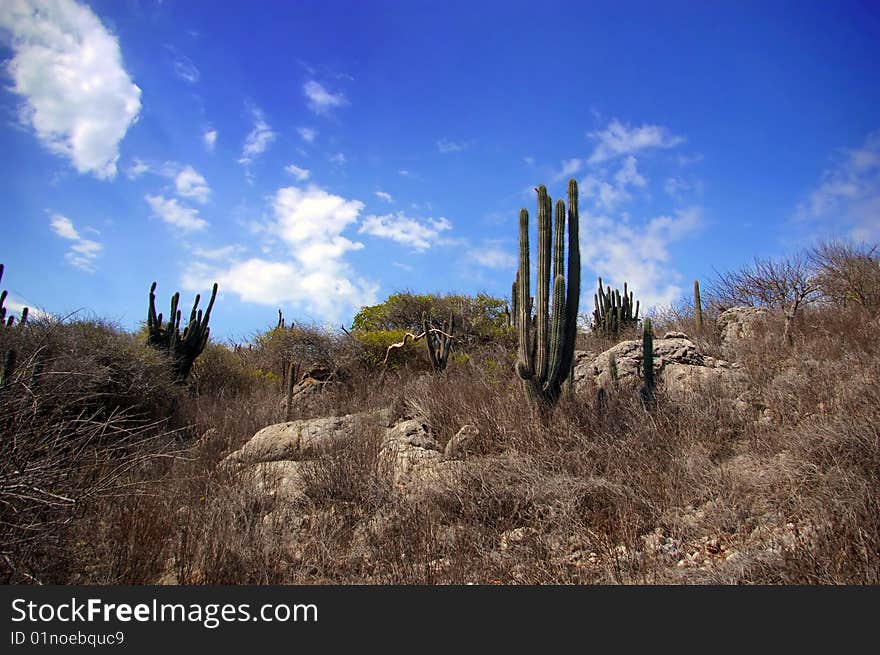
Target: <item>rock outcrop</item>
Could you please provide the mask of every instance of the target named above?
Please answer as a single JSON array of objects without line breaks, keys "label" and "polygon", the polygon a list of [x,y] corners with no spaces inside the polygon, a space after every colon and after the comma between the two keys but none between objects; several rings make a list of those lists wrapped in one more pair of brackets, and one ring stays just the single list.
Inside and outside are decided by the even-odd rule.
[{"label": "rock outcrop", "polygon": [[[702,386],[716,381],[737,389],[745,383],[745,377],[735,364],[703,355],[685,333],[668,331],[663,338],[654,340],[654,362],[655,376],[662,388],[674,397],[684,398]],[[576,356],[574,374],[575,387],[578,392],[591,387],[608,389],[614,385],[612,366],[613,360],[618,385],[636,385],[643,379],[642,362],[642,340],[628,340],[620,343],[600,354],[591,360],[584,355]]]},{"label": "rock outcrop", "polygon": [[370,412],[357,414],[292,421],[268,426],[259,431],[242,447],[225,458],[221,465],[236,472],[242,481],[249,482],[262,494],[283,498],[298,498],[305,493],[303,470],[323,452],[343,445],[358,434],[362,434],[364,425],[369,422],[383,431],[378,454],[378,473],[387,479],[395,490],[410,493],[419,493],[435,484],[451,482],[463,464],[453,458],[465,456],[476,433],[474,426],[466,426],[450,442],[447,456],[422,419],[415,418],[400,420],[388,426],[388,412]]},{"label": "rock outcrop", "polygon": [[744,341],[751,339],[756,336],[758,327],[770,314],[769,310],[763,307],[734,307],[726,310],[719,315],[716,322],[716,328],[720,336],[722,355],[729,360],[737,360],[738,351]]}]

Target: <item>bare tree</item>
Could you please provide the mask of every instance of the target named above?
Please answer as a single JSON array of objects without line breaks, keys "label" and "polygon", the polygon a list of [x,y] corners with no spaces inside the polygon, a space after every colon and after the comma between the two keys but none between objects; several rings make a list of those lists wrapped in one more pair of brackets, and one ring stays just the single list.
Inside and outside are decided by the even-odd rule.
[{"label": "bare tree", "polygon": [[820,243],[809,251],[808,257],[816,273],[815,277],[822,294],[830,301],[840,305],[855,305],[861,307],[871,316],[877,316],[880,311],[880,254],[877,246],[854,245],[838,240]]},{"label": "bare tree", "polygon": [[784,343],[792,345],[792,328],[800,308],[805,304],[815,301],[819,296],[820,287],[811,267],[809,259],[805,253],[797,253],[790,257],[778,260],[755,258],[754,263],[731,272],[719,273],[712,286],[712,293],[717,302],[732,305],[758,305],[780,310],[785,315]]}]

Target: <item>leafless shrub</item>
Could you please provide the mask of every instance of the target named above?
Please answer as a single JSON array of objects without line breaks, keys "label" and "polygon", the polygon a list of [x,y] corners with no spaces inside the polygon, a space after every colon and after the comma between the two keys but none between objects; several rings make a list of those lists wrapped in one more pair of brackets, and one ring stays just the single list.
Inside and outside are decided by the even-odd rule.
[{"label": "leafless shrub", "polygon": [[784,341],[790,344],[792,327],[802,305],[815,301],[819,296],[819,286],[809,265],[809,258],[803,253],[797,253],[789,257],[778,260],[755,258],[753,264],[730,272],[718,273],[712,285],[710,295],[715,303],[731,305],[759,305],[781,310],[785,317]]},{"label": "leafless shrub", "polygon": [[877,316],[880,311],[880,255],[876,246],[856,245],[837,240],[822,242],[809,250],[807,258],[816,271],[815,281],[825,298],[838,306],[855,305],[867,312],[871,316]]}]

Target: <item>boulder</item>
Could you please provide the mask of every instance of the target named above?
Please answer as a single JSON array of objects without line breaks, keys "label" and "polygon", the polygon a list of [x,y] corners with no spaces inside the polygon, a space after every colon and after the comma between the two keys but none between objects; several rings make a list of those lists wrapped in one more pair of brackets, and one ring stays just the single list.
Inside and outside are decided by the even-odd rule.
[{"label": "boulder", "polygon": [[419,419],[408,419],[399,422],[387,429],[381,445],[379,457],[379,468],[381,473],[388,477],[395,488],[409,488],[440,479],[438,471],[443,455],[436,440],[428,431],[424,423]]},{"label": "boulder", "polygon": [[755,337],[757,333],[756,329],[770,314],[769,309],[762,307],[750,307],[745,306],[731,308],[722,312],[717,318],[716,327],[720,337],[722,354],[726,359],[735,360],[742,342]]},{"label": "boulder", "polygon": [[313,458],[324,448],[330,446],[336,441],[348,438],[357,427],[360,421],[369,420],[383,420],[379,413],[362,413],[342,416],[325,417],[293,421],[271,425],[260,430],[242,447],[228,456],[224,461],[231,464],[249,465],[264,462],[287,460],[301,460]]}]

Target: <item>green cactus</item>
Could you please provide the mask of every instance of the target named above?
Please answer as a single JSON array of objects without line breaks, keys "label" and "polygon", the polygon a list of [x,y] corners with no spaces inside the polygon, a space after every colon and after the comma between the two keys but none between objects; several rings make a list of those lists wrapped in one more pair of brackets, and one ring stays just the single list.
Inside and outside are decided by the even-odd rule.
[{"label": "green cactus", "polygon": [[698,333],[702,333],[703,327],[703,318],[700,292],[699,281],[695,279],[694,282],[694,301],[696,325]]},{"label": "green cactus", "polygon": [[[544,185],[538,187],[538,233],[537,291],[534,301],[536,314],[533,319],[531,312],[528,213],[524,208],[520,213],[520,232],[519,267],[517,277],[517,326],[519,345],[519,353],[516,370],[523,383],[529,398],[543,405],[553,405],[559,398],[563,383],[571,370],[577,333],[577,315],[580,291],[580,263],[578,197],[577,183],[573,178],[568,184],[568,266],[566,283],[564,246],[565,242],[566,204],[560,199],[556,205],[555,235],[550,233],[553,220],[553,205]],[[551,237],[554,244],[551,262]],[[553,275],[553,282],[551,290],[551,263]]]},{"label": "green cactus", "polygon": [[639,301],[635,301],[633,292],[628,291],[628,285],[624,282],[623,294],[618,290],[612,290],[610,286],[603,288],[602,278],[598,279],[598,292],[594,294],[593,331],[605,337],[616,338],[624,330],[635,327],[638,323]]},{"label": "green cactus", "polygon": [[654,364],[653,351],[653,334],[651,320],[647,317],[643,323],[643,352],[642,365],[644,382],[641,391],[643,400],[649,402],[653,400],[655,389]]},{"label": "green cactus", "polygon": [[450,311],[449,320],[443,322],[441,331],[439,334],[431,328],[426,312],[422,312],[422,321],[425,339],[432,368],[436,372],[441,372],[445,370],[447,365],[454,337],[454,331],[455,327],[454,314]]},{"label": "green cactus", "polygon": [[153,348],[167,352],[172,357],[172,369],[176,379],[181,382],[188,377],[195,359],[202,353],[207,343],[210,332],[208,325],[212,308],[218,291],[218,284],[214,283],[210,300],[204,313],[198,309],[200,295],[196,295],[187,326],[181,335],[180,329],[181,313],[177,308],[180,294],[176,293],[172,296],[169,322],[163,327],[163,317],[160,312],[157,316],[155,304],[155,291],[157,284],[153,281],[150,291],[147,323],[148,331],[147,343]]}]

